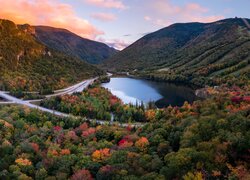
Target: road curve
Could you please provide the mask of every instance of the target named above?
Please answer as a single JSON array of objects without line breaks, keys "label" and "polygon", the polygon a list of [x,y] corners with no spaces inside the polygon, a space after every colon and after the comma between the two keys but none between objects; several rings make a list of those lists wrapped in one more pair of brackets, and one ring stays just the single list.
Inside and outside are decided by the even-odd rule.
[{"label": "road curve", "polygon": [[12,103],[14,104],[18,104],[26,106],[30,108],[41,110],[41,111],[46,112],[59,116],[64,117],[68,117],[69,115],[56,111],[51,110],[40,106],[36,105],[30,103],[17,98],[10,95],[6,94],[1,91],[0,92],[0,97],[4,98],[4,99],[8,100]]},{"label": "road curve", "polygon": [[[63,117],[71,117],[80,118],[82,117],[78,117],[68,114],[53,110],[29,103],[32,101],[25,101],[12,96],[3,91],[0,91],[0,97],[1,97],[9,101],[10,102],[4,102],[0,103],[0,105],[3,104],[18,104],[29,107],[30,108],[35,109],[58,116]],[[60,91],[60,92],[57,91],[58,93],[46,96],[46,98],[49,98],[55,96],[59,96],[67,94],[71,94],[77,92],[81,92],[96,80],[98,78],[94,78],[82,82],[70,87]],[[140,123],[135,123],[131,124],[127,123],[122,123],[106,121],[98,120],[88,119],[89,121],[104,125],[105,124],[116,124],[123,127],[129,127],[127,126],[136,127],[141,127],[144,125]],[[38,100],[33,100],[36,101]]]},{"label": "road curve", "polygon": [[72,94],[77,92],[81,92],[91,84],[97,79],[99,78],[91,78],[93,79],[89,79],[81,82],[77,84],[72,86],[65,89],[54,91],[56,92],[55,94],[47,95],[46,94],[46,98],[54,97],[57,96],[61,96],[67,94]]},{"label": "road curve", "polygon": [[[0,91],[0,97],[1,97],[10,101],[11,101],[12,104],[18,104],[29,107],[30,108],[35,109],[48,113],[50,113],[57,116],[64,117],[69,117],[82,118],[68,114],[53,110],[49,109],[36,105],[32,104],[29,102],[21,100],[15,97],[9,95]],[[100,120],[88,119],[88,121],[95,122],[102,125],[108,124],[109,125],[114,125],[116,124],[122,127],[129,127],[127,126],[134,127],[141,127],[144,125],[140,123],[131,123],[133,124],[126,123],[122,123],[107,121]],[[6,102],[2,104],[11,104],[7,102]]]},{"label": "road curve", "polygon": [[[28,101],[25,101],[12,96],[8,94],[4,91],[0,91],[0,97],[9,101],[10,102],[4,102],[0,104],[18,104],[26,106],[30,108],[37,109],[41,111],[53,114],[59,116],[64,117],[68,117],[71,115],[49,109],[36,105],[33,104]],[[46,98],[54,97],[55,96],[59,96],[67,94],[72,94],[76,92],[80,92],[82,91],[95,81],[98,78],[92,78],[79,83],[63,90],[61,92],[50,95],[47,95]]]}]

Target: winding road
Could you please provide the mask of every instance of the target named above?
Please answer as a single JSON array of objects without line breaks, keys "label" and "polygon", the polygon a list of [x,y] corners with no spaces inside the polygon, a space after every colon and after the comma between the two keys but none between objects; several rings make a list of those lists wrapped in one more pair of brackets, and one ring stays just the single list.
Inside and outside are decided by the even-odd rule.
[{"label": "winding road", "polygon": [[[68,114],[53,110],[36,105],[35,105],[30,102],[35,102],[40,101],[42,100],[35,100],[25,101],[21,99],[19,99],[8,94],[8,92],[4,91],[0,91],[0,97],[4,99],[8,100],[8,102],[0,102],[0,105],[13,104],[17,104],[29,107],[30,108],[35,109],[58,116],[63,117],[71,117],[80,118],[82,117],[78,117]],[[81,92],[94,82],[97,78],[98,77],[86,80],[74,85],[67,88],[55,91],[55,94],[47,95],[46,98],[54,97],[57,96],[61,96],[67,94],[72,94],[77,92]],[[127,126],[136,127],[140,127],[143,125],[140,123],[136,123],[130,124],[126,123],[122,123],[107,121],[99,120],[87,119],[90,121],[95,122],[99,124],[117,124],[123,127],[129,127]],[[112,76],[112,74],[108,73],[108,76]]]},{"label": "winding road", "polygon": [[[37,105],[32,104],[29,102],[27,102],[12,96],[4,93],[0,91],[0,96],[5,99],[11,101],[8,103],[17,104],[18,104],[26,106],[30,108],[37,109],[44,112],[51,113],[58,116],[65,117],[70,117],[68,116],[70,115],[66,114],[56,111],[51,110]],[[7,104],[7,102],[4,103]]]},{"label": "winding road", "polygon": [[55,97],[55,96],[59,96],[67,94],[72,94],[77,92],[81,92],[91,84],[97,79],[98,79],[97,77],[95,78],[89,79],[81,82],[77,84],[72,86],[65,89],[57,90],[56,89],[55,94],[47,95],[46,94],[46,98]]},{"label": "winding road", "polygon": [[[1,102],[0,104],[18,104],[26,106],[30,108],[37,109],[44,112],[51,113],[58,116],[64,117],[68,117],[71,115],[48,109],[31,103],[29,103],[33,101],[25,101],[12,96],[3,91],[0,91],[0,97],[2,97],[4,99],[8,100],[8,102]],[[98,78],[92,78],[94,79],[89,79],[81,82],[68,88],[57,91],[56,92],[55,94],[47,95],[46,98],[54,97],[57,96],[61,96],[67,94],[72,94],[76,92],[81,92],[96,80]],[[42,101],[40,100],[35,100],[32,102],[38,101]]]}]

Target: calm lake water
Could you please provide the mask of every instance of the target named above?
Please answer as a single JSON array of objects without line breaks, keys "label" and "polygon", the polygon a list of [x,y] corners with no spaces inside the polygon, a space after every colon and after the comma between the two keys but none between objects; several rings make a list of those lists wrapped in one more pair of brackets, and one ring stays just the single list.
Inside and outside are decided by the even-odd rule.
[{"label": "calm lake water", "polygon": [[111,79],[109,83],[103,83],[102,86],[108,89],[115,95],[121,99],[125,103],[130,103],[134,104],[137,102],[144,102],[145,104],[151,101],[156,101],[156,106],[160,108],[165,107],[169,105],[176,106],[182,106],[185,101],[192,102],[198,98],[195,96],[194,91],[190,88],[182,85],[178,85],[171,83],[155,82],[146,80],[129,78],[125,77],[116,77]]}]

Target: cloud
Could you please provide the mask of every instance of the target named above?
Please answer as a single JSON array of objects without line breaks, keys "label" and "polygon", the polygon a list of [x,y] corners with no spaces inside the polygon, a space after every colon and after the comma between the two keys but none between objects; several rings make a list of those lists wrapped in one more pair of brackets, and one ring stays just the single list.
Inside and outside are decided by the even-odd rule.
[{"label": "cloud", "polygon": [[[143,20],[148,21],[154,24],[160,26],[166,26],[176,22],[207,22],[212,22],[224,18],[224,16],[220,15],[205,15],[209,13],[209,9],[200,5],[201,4],[193,3],[188,3],[182,6],[173,4],[171,0],[155,0],[149,4],[149,12],[152,12],[153,15],[149,17],[150,16],[145,16]],[[151,17],[153,16],[154,18]]]},{"label": "cloud", "polygon": [[152,19],[151,17],[147,16],[146,17],[145,15],[144,20],[149,21],[153,20]]},{"label": "cloud", "polygon": [[174,24],[170,21],[169,21],[161,19],[157,19],[153,21],[153,24],[160,26],[164,26],[162,27],[168,26],[172,24]]},{"label": "cloud", "polygon": [[64,28],[69,30],[81,36],[86,38],[95,39],[99,35],[105,34],[96,28],[91,24],[87,20],[83,19],[76,15],[71,5],[63,3],[61,3],[56,0],[9,0],[7,1],[1,1],[0,12],[0,18],[8,19],[20,24],[27,23],[34,25],[46,25],[60,28]]},{"label": "cloud", "polygon": [[155,25],[160,26],[167,26],[171,24],[172,23],[165,20],[161,19],[156,19],[152,18],[149,16],[144,16],[144,20],[150,22]]},{"label": "cloud", "polygon": [[164,14],[172,15],[176,15],[180,14],[182,15],[187,13],[190,14],[200,13],[204,13],[208,11],[208,9],[203,7],[200,5],[196,3],[189,3],[183,6],[178,6],[173,4],[171,0],[155,0],[151,6],[156,10],[161,13]]},{"label": "cloud", "polygon": [[192,11],[201,13],[205,13],[208,12],[208,9],[204,7],[201,6],[201,5],[194,3],[191,3],[187,4],[182,8],[179,9],[186,11],[188,13],[192,12]]},{"label": "cloud", "polygon": [[108,13],[95,13],[91,14],[91,17],[100,21],[102,21],[107,22],[116,20],[117,18],[114,14]]},{"label": "cloud", "polygon": [[85,2],[91,5],[100,7],[105,8],[123,9],[126,9],[127,8],[122,1],[118,0],[85,0]]},{"label": "cloud", "polygon": [[108,45],[109,46],[114,48],[118,50],[122,50],[129,46],[131,43],[132,42],[126,42],[125,40],[117,39],[110,39],[108,40],[104,38],[100,37],[99,39],[98,37],[98,41],[102,42]]},{"label": "cloud", "polygon": [[203,17],[203,16],[198,17],[200,16],[194,17],[190,17],[190,20],[191,18],[193,22],[199,22],[208,23],[223,19],[225,17],[223,16],[220,15],[216,16],[207,16]]},{"label": "cloud", "polygon": [[105,42],[108,46],[112,47],[119,50],[122,50],[129,46],[131,43],[125,42],[124,40],[118,39],[111,39],[113,40],[109,40]]}]

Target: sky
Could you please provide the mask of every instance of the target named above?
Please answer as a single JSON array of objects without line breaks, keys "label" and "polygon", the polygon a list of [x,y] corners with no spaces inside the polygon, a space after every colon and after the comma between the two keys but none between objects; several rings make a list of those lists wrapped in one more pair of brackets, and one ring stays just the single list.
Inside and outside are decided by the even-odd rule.
[{"label": "sky", "polygon": [[21,24],[27,23],[33,25],[44,25],[67,29],[85,38],[106,43],[106,44],[120,50],[147,34],[168,26],[174,23],[185,22],[212,22],[218,20],[237,16],[240,17],[250,18],[250,0],[0,0],[0,18],[12,20],[16,23]]}]

